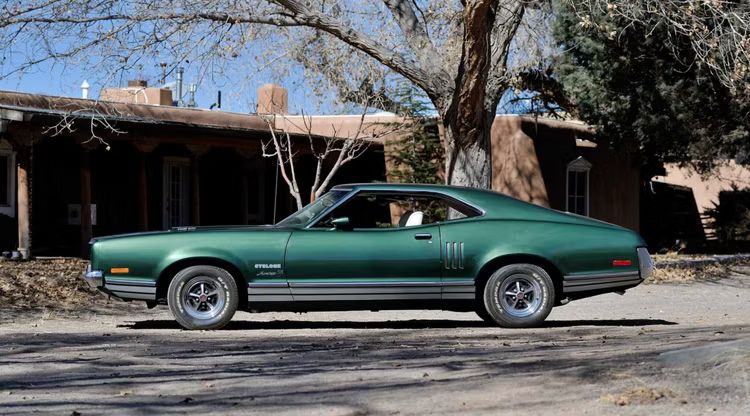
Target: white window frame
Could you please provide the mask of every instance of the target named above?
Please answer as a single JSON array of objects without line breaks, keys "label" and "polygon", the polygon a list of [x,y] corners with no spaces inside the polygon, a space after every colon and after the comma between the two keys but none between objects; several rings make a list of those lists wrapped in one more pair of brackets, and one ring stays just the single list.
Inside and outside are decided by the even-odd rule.
[{"label": "white window frame", "polygon": [[8,167],[7,165],[8,172],[7,176],[8,180],[7,193],[8,191],[8,205],[0,205],[0,215],[5,215],[14,218],[16,214],[16,155],[8,143],[4,141],[0,141],[0,156],[4,156],[8,157]]},{"label": "white window frame", "polygon": [[565,178],[566,188],[565,201],[566,211],[570,212],[569,200],[570,198],[569,176],[570,172],[585,173],[586,188],[585,201],[584,207],[586,212],[582,215],[589,216],[590,194],[590,171],[593,165],[583,157],[579,155],[579,157],[568,163],[566,169]]}]

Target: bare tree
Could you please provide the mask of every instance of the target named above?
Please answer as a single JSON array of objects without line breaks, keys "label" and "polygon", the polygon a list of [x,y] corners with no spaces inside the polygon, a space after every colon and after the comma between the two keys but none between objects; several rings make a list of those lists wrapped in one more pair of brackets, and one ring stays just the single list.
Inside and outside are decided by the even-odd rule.
[{"label": "bare tree", "polygon": [[231,62],[243,54],[254,55],[262,62],[294,61],[303,65],[308,77],[325,81],[338,89],[342,96],[357,92],[360,87],[354,80],[376,79],[379,88],[386,89],[394,80],[405,79],[418,87],[433,104],[440,118],[446,151],[446,181],[451,184],[489,187],[491,182],[490,129],[500,98],[526,66],[529,50],[516,47],[518,36],[535,34],[533,28],[548,11],[548,1],[542,0],[393,0],[373,1],[349,0],[175,0],[168,3],[142,0],[8,0],[0,10],[0,42],[12,46],[4,51],[5,62],[2,73],[8,74],[48,61],[80,65],[110,64],[120,70],[137,69],[147,59],[159,56],[170,56],[172,61],[212,62],[211,69],[218,62]]},{"label": "bare tree", "polygon": [[[315,159],[315,167],[312,173],[313,182],[309,191],[310,202],[314,201],[324,193],[341,167],[363,155],[373,143],[383,142],[384,138],[403,129],[404,120],[386,125],[381,123],[370,125],[367,121],[367,111],[358,117],[357,124],[353,129],[346,129],[332,122],[323,128],[333,134],[322,135],[316,134],[315,118],[302,114],[300,124],[287,115],[262,116],[267,124],[272,139],[262,144],[263,157],[276,158],[280,173],[299,209],[303,207],[302,193],[297,178],[299,169],[296,163],[301,154],[309,154]],[[276,118],[282,118],[285,125],[291,125],[297,131],[302,133],[301,137],[291,134],[289,129],[279,130]],[[322,126],[317,126],[319,132]]]}]

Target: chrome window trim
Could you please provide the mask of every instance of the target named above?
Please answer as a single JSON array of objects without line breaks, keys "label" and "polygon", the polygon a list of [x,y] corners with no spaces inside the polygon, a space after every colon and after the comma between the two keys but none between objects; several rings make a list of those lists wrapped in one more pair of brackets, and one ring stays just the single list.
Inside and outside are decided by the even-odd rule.
[{"label": "chrome window trim", "polygon": [[336,188],[336,190],[348,192],[334,204],[320,213],[319,215],[310,220],[308,224],[302,228],[304,229],[309,229],[313,227],[323,218],[342,204],[350,199],[354,195],[358,193],[351,188]]},{"label": "chrome window trim", "polygon": [[[478,219],[486,216],[486,210],[462,199],[440,191],[418,191],[378,189],[333,188],[330,190],[349,191],[348,193],[333,205],[311,220],[303,229],[309,229],[314,227],[321,220],[332,211],[353,197],[362,192],[381,193],[424,195],[436,195],[444,199],[455,201],[460,205],[464,205],[477,212],[478,215],[428,224],[422,225],[438,225],[457,221]],[[387,228],[379,229],[375,228],[373,229],[383,231],[390,230],[393,228]]]}]

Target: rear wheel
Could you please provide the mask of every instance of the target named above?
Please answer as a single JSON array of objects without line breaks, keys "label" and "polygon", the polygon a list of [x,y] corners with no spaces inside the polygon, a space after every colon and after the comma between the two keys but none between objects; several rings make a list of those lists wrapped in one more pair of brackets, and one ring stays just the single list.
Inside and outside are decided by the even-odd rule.
[{"label": "rear wheel", "polygon": [[541,267],[531,264],[511,264],[503,267],[496,271],[488,280],[484,290],[483,302],[486,313],[499,326],[517,328],[537,326],[543,322],[551,311],[554,304],[554,284],[548,273]]},{"label": "rear wheel", "polygon": [[479,304],[478,304],[475,311],[478,316],[485,322],[492,325],[497,325],[497,324],[492,316],[487,312],[482,303],[481,303]]},{"label": "rear wheel", "polygon": [[211,266],[192,266],[178,272],[171,282],[168,291],[168,304],[173,315],[178,323],[184,328],[201,330],[218,329],[226,325],[232,318],[237,309],[238,303],[238,291],[236,283],[231,274],[222,268]]}]

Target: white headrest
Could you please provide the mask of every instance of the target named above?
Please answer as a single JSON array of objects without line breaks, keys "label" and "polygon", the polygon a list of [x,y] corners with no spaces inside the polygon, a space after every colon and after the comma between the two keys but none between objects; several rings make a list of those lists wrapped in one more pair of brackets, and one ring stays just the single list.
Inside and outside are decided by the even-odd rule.
[{"label": "white headrest", "polygon": [[421,225],[423,220],[423,212],[421,211],[415,211],[409,216],[405,225],[405,227]]}]

